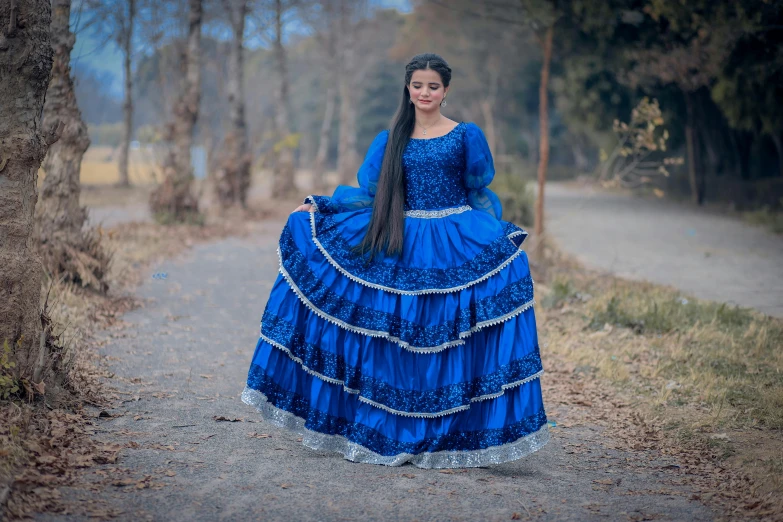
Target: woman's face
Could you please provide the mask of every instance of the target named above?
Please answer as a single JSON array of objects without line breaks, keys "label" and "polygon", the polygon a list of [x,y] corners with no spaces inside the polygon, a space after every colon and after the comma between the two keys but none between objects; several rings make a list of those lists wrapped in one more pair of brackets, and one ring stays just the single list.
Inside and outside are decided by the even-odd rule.
[{"label": "woman's face", "polygon": [[416,107],[421,110],[427,112],[439,110],[440,103],[448,91],[448,88],[444,88],[441,77],[437,71],[426,69],[428,70],[418,70],[413,72],[410,83],[408,87],[411,99]]}]

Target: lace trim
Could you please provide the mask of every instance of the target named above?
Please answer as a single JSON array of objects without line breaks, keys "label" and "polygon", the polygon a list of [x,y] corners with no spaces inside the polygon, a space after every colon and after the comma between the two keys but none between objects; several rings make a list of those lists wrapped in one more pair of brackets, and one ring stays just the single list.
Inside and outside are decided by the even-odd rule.
[{"label": "lace trim", "polygon": [[[359,400],[397,415],[422,418],[434,418],[469,409],[471,403],[499,397],[507,390],[539,378],[544,374],[537,351],[501,367],[493,372],[468,381],[443,386],[437,389],[415,392],[411,390],[401,390],[375,378],[361,375],[361,368],[348,366],[342,358],[330,353],[325,356],[320,350],[306,343],[300,334],[284,331],[291,325],[266,315],[259,338],[285,353],[307,373],[328,383],[340,386],[348,393],[358,395]],[[279,331],[281,337],[285,337],[291,348],[263,333],[264,324],[272,324],[271,329]],[[327,375],[308,366],[304,360],[295,354],[294,350],[332,374]],[[514,377],[518,378],[506,384],[501,381]],[[409,406],[403,410],[394,407],[403,405]],[[473,397],[469,395],[482,392],[488,392]],[[431,411],[440,407],[445,409],[439,411]],[[318,352],[314,354],[309,348]],[[353,385],[348,385],[349,379]]]},{"label": "lace trim", "polygon": [[531,299],[509,312],[494,318],[478,322],[473,326],[459,333],[456,338],[433,346],[417,347],[388,331],[370,329],[351,324],[325,312],[308,299],[285,268],[281,248],[277,249],[279,261],[279,271],[291,289],[299,299],[303,303],[314,313],[320,317],[346,330],[372,337],[382,337],[397,344],[403,348],[418,353],[435,353],[453,346],[464,344],[464,339],[483,328],[504,322],[534,306],[535,301]]},{"label": "lace trim", "polygon": [[315,209],[316,212],[320,212],[320,210],[318,206],[315,198],[314,195],[309,195],[305,198],[304,202],[307,203],[308,201],[312,204]]},{"label": "lace trim", "polygon": [[312,240],[319,250],[329,263],[343,275],[353,281],[373,289],[381,290],[402,295],[419,295],[441,293],[451,293],[463,290],[492,277],[503,269],[524,252],[522,249],[516,248],[516,244],[512,243],[516,249],[511,255],[490,271],[479,277],[460,285],[446,288],[432,288],[412,290],[408,290],[396,288],[371,282],[363,278],[357,276],[347,270],[337,261],[333,257],[317,237],[316,224],[316,217],[315,213],[311,213],[310,218]]},{"label": "lace trim", "polygon": [[409,462],[421,468],[432,469],[477,467],[504,463],[522,458],[544,447],[550,438],[546,421],[534,432],[522,436],[512,442],[475,450],[446,450],[414,454],[403,452],[390,456],[384,456],[339,434],[330,434],[313,431],[307,428],[305,419],[277,407],[270,403],[266,395],[245,386],[241,398],[244,403],[255,407],[265,419],[280,428],[291,430],[302,436],[302,445],[314,450],[336,452],[340,453],[348,460],[361,463],[397,466]]},{"label": "lace trim", "polygon": [[409,210],[404,212],[405,217],[423,218],[427,219],[444,217],[449,215],[461,213],[473,209],[468,205],[463,205],[463,206],[434,210]]}]

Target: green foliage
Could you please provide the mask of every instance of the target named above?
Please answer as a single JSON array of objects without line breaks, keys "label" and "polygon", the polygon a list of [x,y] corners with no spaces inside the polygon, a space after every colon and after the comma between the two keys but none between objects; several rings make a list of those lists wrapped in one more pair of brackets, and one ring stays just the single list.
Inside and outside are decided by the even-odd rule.
[{"label": "green foliage", "polygon": [[612,296],[602,307],[594,311],[590,324],[592,329],[601,329],[606,324],[629,328],[638,333],[652,333],[663,334],[675,332],[684,332],[699,324],[712,324],[725,331],[746,327],[754,320],[751,311],[743,308],[730,306],[724,303],[704,303],[687,299],[673,294],[624,294],[617,294]]},{"label": "green foliage", "polygon": [[531,226],[534,221],[534,210],[535,196],[527,180],[520,176],[505,172],[499,172],[496,175],[490,187],[498,196],[502,206],[503,220],[511,222],[521,226]]},{"label": "green foliage", "polygon": [[783,37],[783,7],[778,1],[763,6],[751,13],[745,13],[741,25],[745,27],[743,33],[733,45],[722,71],[712,89],[712,97],[725,115],[730,125],[735,128],[765,134],[779,133],[783,127],[783,106],[780,102],[783,97],[783,51],[780,42]]},{"label": "green foliage", "polygon": [[13,370],[17,364],[12,359],[12,351],[9,342],[5,339],[0,356],[0,399],[5,400],[19,391],[19,384],[13,374]]},{"label": "green foliage", "polygon": [[780,199],[780,207],[777,209],[773,209],[769,206],[765,206],[758,210],[743,213],[742,218],[747,222],[754,225],[764,226],[776,234],[783,234],[783,198]]},{"label": "green foliage", "polygon": [[577,295],[577,291],[571,280],[558,277],[552,283],[550,292],[542,299],[542,305],[546,308],[556,308],[568,300],[576,296]]}]

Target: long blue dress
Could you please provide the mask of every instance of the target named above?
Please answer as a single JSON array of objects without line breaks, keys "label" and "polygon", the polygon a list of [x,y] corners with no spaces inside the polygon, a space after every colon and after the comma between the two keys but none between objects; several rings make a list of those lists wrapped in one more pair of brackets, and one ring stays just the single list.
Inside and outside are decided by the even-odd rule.
[{"label": "long blue dress", "polygon": [[389,131],[377,134],[358,172],[359,187],[339,186],[332,196],[307,196],[317,212],[292,212],[282,231],[278,249],[280,269],[262,317],[261,330],[242,397],[276,425],[296,430],[310,449],[337,451],[352,461],[396,466],[408,462],[424,468],[475,467],[518,459],[543,447],[549,438],[539,379],[542,372],[533,306],[533,286],[526,254],[519,246],[528,234],[516,225],[502,220],[499,198],[487,188],[494,175],[493,161],[483,131],[473,123],[462,122],[442,137],[410,140],[403,154],[406,188],[403,253],[366,262],[350,250],[360,242],[367,228]]}]

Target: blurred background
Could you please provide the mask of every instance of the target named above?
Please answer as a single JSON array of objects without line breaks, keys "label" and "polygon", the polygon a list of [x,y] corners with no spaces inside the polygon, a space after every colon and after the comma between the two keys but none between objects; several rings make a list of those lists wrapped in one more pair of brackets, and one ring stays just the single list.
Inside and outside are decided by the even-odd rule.
[{"label": "blurred background", "polygon": [[[191,165],[196,182],[206,180],[198,195],[207,202],[228,198],[217,188],[241,162],[234,151],[246,150],[250,194],[264,197],[284,193],[300,195],[354,181],[356,169],[375,133],[387,127],[401,96],[405,62],[420,51],[442,54],[454,71],[446,114],[451,119],[477,122],[488,138],[499,172],[515,179],[496,181],[516,194],[543,169],[547,180],[562,181],[584,176],[663,197],[743,211],[780,232],[779,213],[783,191],[783,5],[771,0],[666,2],[655,0],[570,1],[356,0],[202,0],[199,99],[191,149]],[[188,0],[73,0],[71,19],[76,41],[71,57],[77,102],[89,129],[90,146],[80,169],[85,199],[95,204],[112,199],[105,191],[92,202],[90,186],[125,184],[143,189],[163,180],[168,126],[176,121],[188,51],[189,7]],[[533,217],[524,209],[517,219],[531,225]],[[239,133],[247,140],[240,150],[234,146]],[[127,174],[123,165],[125,146],[129,148]],[[281,177],[296,179],[294,188],[288,185]]]}]

